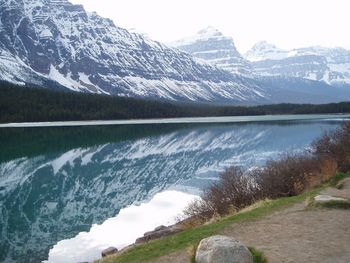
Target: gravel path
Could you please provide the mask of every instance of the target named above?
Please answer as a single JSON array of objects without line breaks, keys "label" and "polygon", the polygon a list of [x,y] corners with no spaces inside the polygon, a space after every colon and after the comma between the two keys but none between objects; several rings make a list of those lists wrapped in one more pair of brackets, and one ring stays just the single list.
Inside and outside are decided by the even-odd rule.
[{"label": "gravel path", "polygon": [[[248,246],[253,246],[264,252],[268,259],[269,263],[289,263],[293,262],[298,263],[350,263],[350,210],[334,209],[305,209],[305,203],[299,203],[287,209],[281,210],[263,218],[256,220],[237,224],[233,224],[224,230],[221,234],[231,236],[238,239]],[[184,250],[163,257],[152,261],[158,263],[183,263],[190,262],[190,257],[189,252]],[[329,194],[350,199],[350,181],[349,179],[342,190],[328,188],[321,194]]]}]

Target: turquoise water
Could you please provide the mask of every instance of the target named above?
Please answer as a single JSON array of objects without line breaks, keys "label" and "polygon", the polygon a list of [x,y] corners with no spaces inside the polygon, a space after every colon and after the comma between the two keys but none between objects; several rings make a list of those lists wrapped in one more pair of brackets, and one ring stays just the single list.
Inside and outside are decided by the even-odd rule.
[{"label": "turquoise water", "polygon": [[295,152],[305,150],[312,141],[325,131],[335,129],[343,120],[337,115],[335,119],[299,120],[279,121],[267,119],[259,122],[197,123],[150,124],[70,127],[0,128],[0,261],[9,262],[39,262],[48,259],[50,249],[58,242],[72,238],[84,231],[89,231],[93,224],[100,224],[118,215],[120,210],[132,204],[136,205],[150,201],[156,194],[171,190],[196,195],[205,187],[216,179],[219,172],[231,165],[252,166],[262,165],[268,158],[277,158],[284,151]]}]

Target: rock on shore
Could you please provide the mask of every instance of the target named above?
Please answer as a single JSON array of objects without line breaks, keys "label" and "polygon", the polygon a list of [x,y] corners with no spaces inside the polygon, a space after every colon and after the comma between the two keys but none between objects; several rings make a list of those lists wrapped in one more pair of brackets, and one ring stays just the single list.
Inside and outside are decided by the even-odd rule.
[{"label": "rock on shore", "polygon": [[252,255],[246,246],[245,246],[239,241],[227,236],[216,235],[202,240],[199,245],[196,254],[196,262],[199,263],[253,263],[253,259]]}]

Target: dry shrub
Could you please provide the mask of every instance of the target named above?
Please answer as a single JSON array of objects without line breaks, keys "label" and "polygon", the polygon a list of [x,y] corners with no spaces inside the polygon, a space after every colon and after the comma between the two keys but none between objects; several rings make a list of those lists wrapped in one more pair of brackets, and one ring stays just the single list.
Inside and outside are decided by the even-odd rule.
[{"label": "dry shrub", "polygon": [[246,174],[240,167],[234,167],[229,168],[220,174],[218,182],[213,184],[207,189],[204,192],[201,199],[198,199],[192,202],[184,211],[186,216],[196,217],[202,221],[205,221],[213,217],[228,214],[239,210],[254,203],[257,199],[255,195],[258,191],[254,176]]},{"label": "dry shrub", "polygon": [[204,191],[202,198],[191,203],[184,211],[185,215],[196,219],[201,222],[206,221],[216,216],[223,216],[240,210],[250,205],[259,200],[272,199],[297,195],[311,188],[319,185],[331,177],[335,175],[337,171],[344,172],[350,171],[350,122],[345,122],[341,127],[334,131],[326,133],[312,143],[311,151],[299,154],[289,155],[282,156],[279,160],[269,160],[262,168],[246,171],[239,167],[231,167],[220,174],[218,182],[214,184]]},{"label": "dry shrub", "polygon": [[213,207],[215,208],[215,213],[221,215],[231,211],[236,211],[246,206],[251,204],[255,201],[254,196],[255,189],[254,184],[254,177],[246,175],[242,169],[238,167],[230,167],[225,172],[221,173],[219,182],[215,184],[206,191],[205,194],[207,201],[211,202]]},{"label": "dry shrub", "polygon": [[197,199],[193,201],[187,206],[183,212],[186,217],[192,218],[193,222],[199,222],[199,224],[200,224],[212,218],[213,218],[214,214],[213,209],[212,209],[207,201],[205,201],[205,194],[204,196],[203,194],[201,199]]},{"label": "dry shrub", "polygon": [[277,198],[297,195],[301,193],[306,189],[308,189],[311,178],[315,175],[319,174],[319,166],[317,161],[313,156],[306,154],[292,155],[284,155],[281,159],[268,161],[265,166],[257,171],[256,178],[258,178],[258,183],[260,187],[261,194],[261,198]]},{"label": "dry shrub", "polygon": [[295,195],[299,194],[309,187],[309,182],[311,178],[319,172],[317,160],[306,154],[300,155],[287,155],[276,161],[272,160],[268,161],[263,168],[246,171],[239,167],[231,167],[220,174],[219,181],[204,191],[202,198],[194,201],[185,210],[186,216],[194,217],[198,219],[202,222],[216,216],[221,216],[236,212],[251,205],[259,200],[270,199]]},{"label": "dry shrub", "polygon": [[327,159],[325,158],[319,158],[318,161],[319,161],[320,171],[320,176],[323,182],[329,180],[330,178],[336,174],[338,168],[338,164],[336,160],[332,158]]},{"label": "dry shrub", "polygon": [[313,153],[320,161],[327,160],[331,160],[335,162],[337,166],[336,170],[342,172],[346,172],[350,171],[350,122],[345,122],[339,128],[332,132],[327,132],[320,138],[316,140],[312,143],[312,147]]}]

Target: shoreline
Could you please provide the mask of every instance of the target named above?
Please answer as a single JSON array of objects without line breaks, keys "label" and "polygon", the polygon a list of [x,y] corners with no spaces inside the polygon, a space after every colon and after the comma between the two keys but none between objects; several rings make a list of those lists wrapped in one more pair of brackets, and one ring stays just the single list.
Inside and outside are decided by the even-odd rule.
[{"label": "shoreline", "polygon": [[286,121],[329,120],[345,119],[350,118],[350,114],[287,114],[285,115],[263,115],[241,116],[229,116],[207,117],[188,117],[172,118],[150,119],[140,119],[118,120],[99,120],[77,121],[67,121],[45,122],[34,122],[12,123],[6,123],[0,124],[0,128],[18,128],[63,127],[95,126],[125,125],[135,125],[158,124],[180,124],[213,123],[241,123],[258,122],[281,121]]},{"label": "shoreline", "polygon": [[[94,263],[151,262],[161,263],[166,262],[182,263],[191,260],[196,247],[201,239],[212,235],[223,234],[234,237],[250,247],[258,249],[268,261],[270,259],[274,262],[282,262],[277,260],[283,260],[295,257],[299,260],[307,256],[317,257],[316,252],[324,252],[324,246],[328,245],[327,241],[318,243],[315,247],[312,242],[306,243],[300,242],[300,236],[306,239],[323,239],[322,229],[328,227],[333,234],[332,238],[337,241],[342,230],[343,222],[335,223],[340,215],[344,219],[348,217],[349,210],[336,207],[317,206],[314,202],[317,196],[324,194],[333,194],[338,195],[341,191],[349,200],[350,174],[345,174],[345,177],[332,183],[326,183],[316,188],[296,196],[260,201],[234,214],[219,218],[201,225],[187,226],[179,232],[140,242],[136,242],[107,257],[94,261]],[[312,222],[322,217],[322,224],[313,224],[314,232],[307,232]],[[280,228],[276,228],[276,224],[284,224],[283,229],[285,233],[282,238],[279,234]],[[333,252],[332,257],[342,257],[343,250]],[[338,182],[348,182],[346,187],[337,189]],[[302,250],[299,256],[294,253],[305,246],[309,246],[310,250]],[[261,223],[270,230],[268,232],[260,228]],[[347,244],[348,240],[345,234],[342,242]],[[151,232],[156,233],[156,229],[144,234],[145,238]],[[166,228],[177,227],[176,224]],[[308,222],[300,225],[300,221]],[[255,238],[259,231],[259,239]],[[179,221],[178,225],[184,223]]]}]

